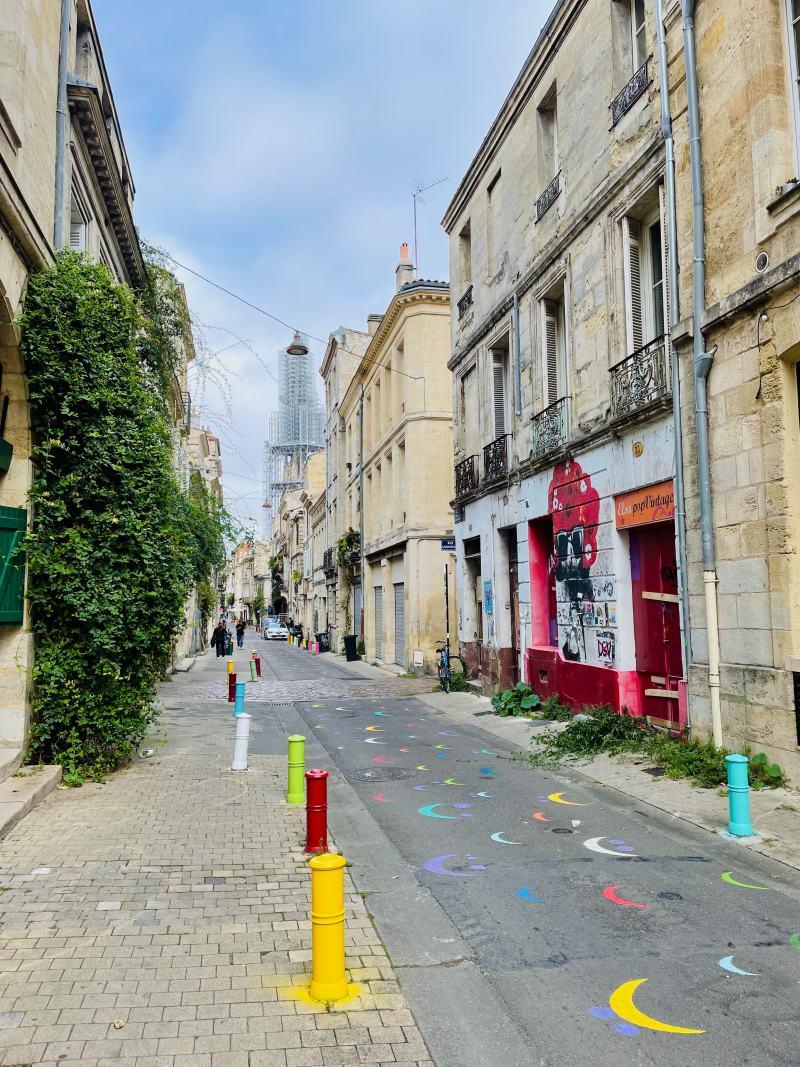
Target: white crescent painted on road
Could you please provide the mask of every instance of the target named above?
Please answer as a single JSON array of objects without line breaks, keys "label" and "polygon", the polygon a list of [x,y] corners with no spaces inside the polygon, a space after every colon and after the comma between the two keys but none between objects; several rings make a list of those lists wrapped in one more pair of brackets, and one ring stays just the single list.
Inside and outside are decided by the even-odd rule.
[{"label": "white crescent painted on road", "polygon": [[589,839],[583,843],[586,848],[597,853],[614,856],[620,858],[635,858],[634,853],[623,853],[601,846],[600,842],[606,838],[602,837],[595,837]]},{"label": "white crescent painted on road", "polygon": [[365,739],[362,743],[371,744],[388,744],[377,739],[372,738],[370,739]]},{"label": "white crescent painted on road", "polygon": [[733,964],[733,955],[724,957],[718,961],[721,968],[725,969],[731,973],[743,976],[760,976],[760,973],[756,972],[749,972],[740,968]]}]

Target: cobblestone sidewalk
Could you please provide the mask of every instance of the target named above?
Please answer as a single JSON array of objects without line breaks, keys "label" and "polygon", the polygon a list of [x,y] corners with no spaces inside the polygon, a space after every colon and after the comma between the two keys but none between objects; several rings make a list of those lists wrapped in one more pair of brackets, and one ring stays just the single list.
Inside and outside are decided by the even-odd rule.
[{"label": "cobblestone sidewalk", "polygon": [[309,969],[308,875],[301,843],[303,812],[281,804],[286,760],[275,756],[251,756],[248,774],[231,773],[232,726],[228,706],[204,704],[202,718],[190,708],[170,712],[161,720],[169,740],[155,755],[112,777],[106,784],[56,792],[0,843],[0,1063],[94,1067],[125,1061],[152,1067],[313,1067],[332,1064],[432,1064],[362,900],[348,883],[348,966],[363,992],[359,1000],[332,1011],[291,999],[290,986],[306,983]]}]

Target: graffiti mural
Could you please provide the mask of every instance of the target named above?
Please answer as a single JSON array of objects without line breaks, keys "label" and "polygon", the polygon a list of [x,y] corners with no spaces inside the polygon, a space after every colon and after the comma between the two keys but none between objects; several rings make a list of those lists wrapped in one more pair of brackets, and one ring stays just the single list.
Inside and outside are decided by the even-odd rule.
[{"label": "graffiti mural", "polygon": [[577,662],[586,662],[604,666],[613,666],[615,660],[616,634],[607,628],[616,625],[615,577],[606,573],[611,561],[611,552],[600,554],[598,550],[600,531],[600,496],[578,462],[570,461],[556,467],[548,491],[549,508],[553,522],[553,560],[556,583],[558,643],[565,658]]}]

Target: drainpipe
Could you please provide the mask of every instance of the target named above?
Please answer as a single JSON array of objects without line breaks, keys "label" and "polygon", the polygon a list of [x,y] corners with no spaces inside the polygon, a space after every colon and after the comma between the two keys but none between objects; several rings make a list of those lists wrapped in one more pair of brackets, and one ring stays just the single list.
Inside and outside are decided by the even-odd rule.
[{"label": "drainpipe", "polygon": [[61,0],[61,19],[59,45],[55,161],[54,244],[56,252],[65,247],[64,227],[66,152],[68,117],[67,86],[68,68],[69,29],[72,0]]},{"label": "drainpipe", "polygon": [[522,413],[521,391],[521,369],[519,303],[517,292],[514,292],[513,297],[512,318],[512,322],[514,341],[514,363],[515,385],[515,412],[518,418]]},{"label": "drainpipe", "polygon": [[[665,146],[665,185],[667,220],[667,267],[670,298],[668,332],[680,321],[680,304],[674,143],[670,107],[666,37],[663,16],[663,0],[656,0],[656,24],[657,28],[662,128]],[[680,370],[676,347],[668,337],[671,373],[675,468],[676,534],[678,561],[678,582],[683,675],[686,681],[691,660],[691,633],[690,629],[687,579],[686,529]],[[687,734],[691,732],[690,716],[687,708]]]},{"label": "drainpipe", "polygon": [[705,306],[705,220],[704,215],[699,98],[697,77],[694,16],[695,0],[681,0],[682,7],[693,212],[693,354],[695,385],[697,455],[700,508],[703,573],[708,636],[709,682],[713,739],[718,747],[723,743],[720,698],[720,651],[717,606],[717,580],[711,490],[707,382],[715,352],[706,351],[701,322]]},{"label": "drainpipe", "polygon": [[[360,540],[361,600],[361,610],[362,618],[365,618],[366,592],[365,550],[364,495],[364,416],[365,391],[362,383],[361,389],[359,423],[359,493]],[[355,627],[357,635],[360,631],[366,647],[366,638],[365,627],[361,628],[361,620],[359,619]]]}]

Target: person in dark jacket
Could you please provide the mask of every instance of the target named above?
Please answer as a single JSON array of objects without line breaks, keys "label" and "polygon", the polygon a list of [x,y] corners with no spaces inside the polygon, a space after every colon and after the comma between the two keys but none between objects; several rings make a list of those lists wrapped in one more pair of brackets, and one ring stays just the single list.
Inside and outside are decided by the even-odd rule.
[{"label": "person in dark jacket", "polygon": [[236,625],[237,647],[242,648],[243,646],[244,637],[246,626],[246,624],[244,620],[240,619]]},{"label": "person in dark jacket", "polygon": [[227,629],[224,623],[220,620],[212,633],[210,645],[215,648],[217,658],[225,654],[228,634]]}]

